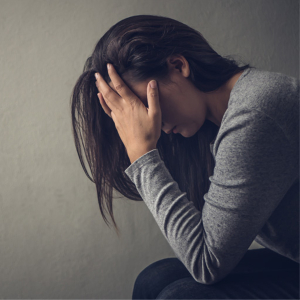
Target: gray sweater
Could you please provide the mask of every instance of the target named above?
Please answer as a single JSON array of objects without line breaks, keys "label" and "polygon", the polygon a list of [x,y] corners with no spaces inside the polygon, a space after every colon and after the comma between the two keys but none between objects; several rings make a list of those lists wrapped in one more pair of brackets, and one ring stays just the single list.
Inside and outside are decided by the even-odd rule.
[{"label": "gray sweater", "polygon": [[251,68],[244,71],[232,89],[227,109],[224,115],[217,135],[210,149],[216,162],[213,175],[209,177],[210,185],[208,192],[204,196],[204,204],[202,214],[197,210],[192,201],[188,201],[186,192],[180,190],[177,182],[173,179],[156,149],[149,151],[131,164],[125,171],[127,175],[134,184],[153,216],[164,236],[172,248],[176,256],[185,266],[196,281],[205,284],[212,284],[218,282],[229,274],[242,258],[254,240],[261,245],[299,263],[299,80],[282,74]]}]

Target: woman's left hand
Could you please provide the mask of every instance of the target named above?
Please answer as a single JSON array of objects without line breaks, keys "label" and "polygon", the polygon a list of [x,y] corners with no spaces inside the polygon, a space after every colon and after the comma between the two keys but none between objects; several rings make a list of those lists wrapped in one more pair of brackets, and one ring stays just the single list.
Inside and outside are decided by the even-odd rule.
[{"label": "woman's left hand", "polygon": [[98,96],[101,105],[104,110],[113,120],[119,135],[127,151],[129,158],[132,163],[146,153],[156,148],[157,142],[161,134],[162,119],[157,83],[155,88],[151,88],[150,83],[156,81],[149,81],[147,88],[147,96],[149,108],[146,108],[142,101],[134,94],[118,75],[114,67],[111,64],[108,73],[117,93],[111,89],[99,73],[95,73],[96,81],[96,85],[99,91]]}]

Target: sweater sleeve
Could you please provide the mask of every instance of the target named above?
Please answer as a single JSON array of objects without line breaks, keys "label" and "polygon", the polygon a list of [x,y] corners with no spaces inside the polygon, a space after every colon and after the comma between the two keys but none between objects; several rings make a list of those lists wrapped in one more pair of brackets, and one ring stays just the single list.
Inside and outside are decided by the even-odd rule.
[{"label": "sweater sleeve", "polygon": [[160,229],[177,257],[185,266],[193,278],[198,282],[205,284],[213,284],[225,277],[238,264],[261,229],[294,181],[296,175],[289,172],[293,159],[289,152],[289,143],[281,128],[277,125],[275,121],[263,113],[254,109],[234,116],[226,121],[224,128],[217,136],[214,147],[215,155],[215,165],[213,176],[209,176],[210,184],[209,192],[204,195],[204,204],[202,213],[197,210],[192,201],[188,201],[186,192],[180,190],[178,184],[172,177],[161,158],[157,149],[151,150],[132,163],[125,171],[133,183],[152,214]]}]

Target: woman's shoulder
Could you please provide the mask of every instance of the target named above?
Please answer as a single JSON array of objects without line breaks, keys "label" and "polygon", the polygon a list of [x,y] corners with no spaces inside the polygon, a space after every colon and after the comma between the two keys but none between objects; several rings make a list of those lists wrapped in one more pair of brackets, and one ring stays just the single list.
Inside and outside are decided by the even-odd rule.
[{"label": "woman's shoulder", "polygon": [[[228,107],[223,117],[221,126],[227,127],[234,123],[243,121],[243,117],[248,117],[250,111],[257,111],[274,121],[285,133],[289,140],[297,139],[299,132],[299,79],[280,73],[266,71],[254,68],[244,71],[232,90],[228,104]],[[249,120],[250,127],[255,120]]]},{"label": "woman's shoulder", "polygon": [[[280,103],[287,104],[291,103],[295,105],[296,101],[299,105],[299,86],[300,82],[299,79],[279,72],[272,72],[255,68],[248,68],[242,74],[232,90],[230,96],[228,106],[237,106],[244,105],[250,107],[254,107],[257,109],[263,109],[262,106],[266,106],[267,110],[269,105],[273,106],[276,105],[276,101]],[[288,109],[289,109],[288,105],[283,105]]]}]

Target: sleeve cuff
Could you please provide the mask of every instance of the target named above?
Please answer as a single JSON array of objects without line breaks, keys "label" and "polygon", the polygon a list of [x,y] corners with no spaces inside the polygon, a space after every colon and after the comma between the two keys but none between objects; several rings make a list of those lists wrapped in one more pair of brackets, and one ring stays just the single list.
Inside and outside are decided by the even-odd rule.
[{"label": "sleeve cuff", "polygon": [[139,169],[144,165],[150,161],[153,163],[153,162],[157,162],[161,161],[161,158],[159,154],[158,149],[154,149],[146,153],[132,163],[125,171],[125,172],[129,177],[132,181],[133,177],[133,175],[135,172],[135,171]]}]

